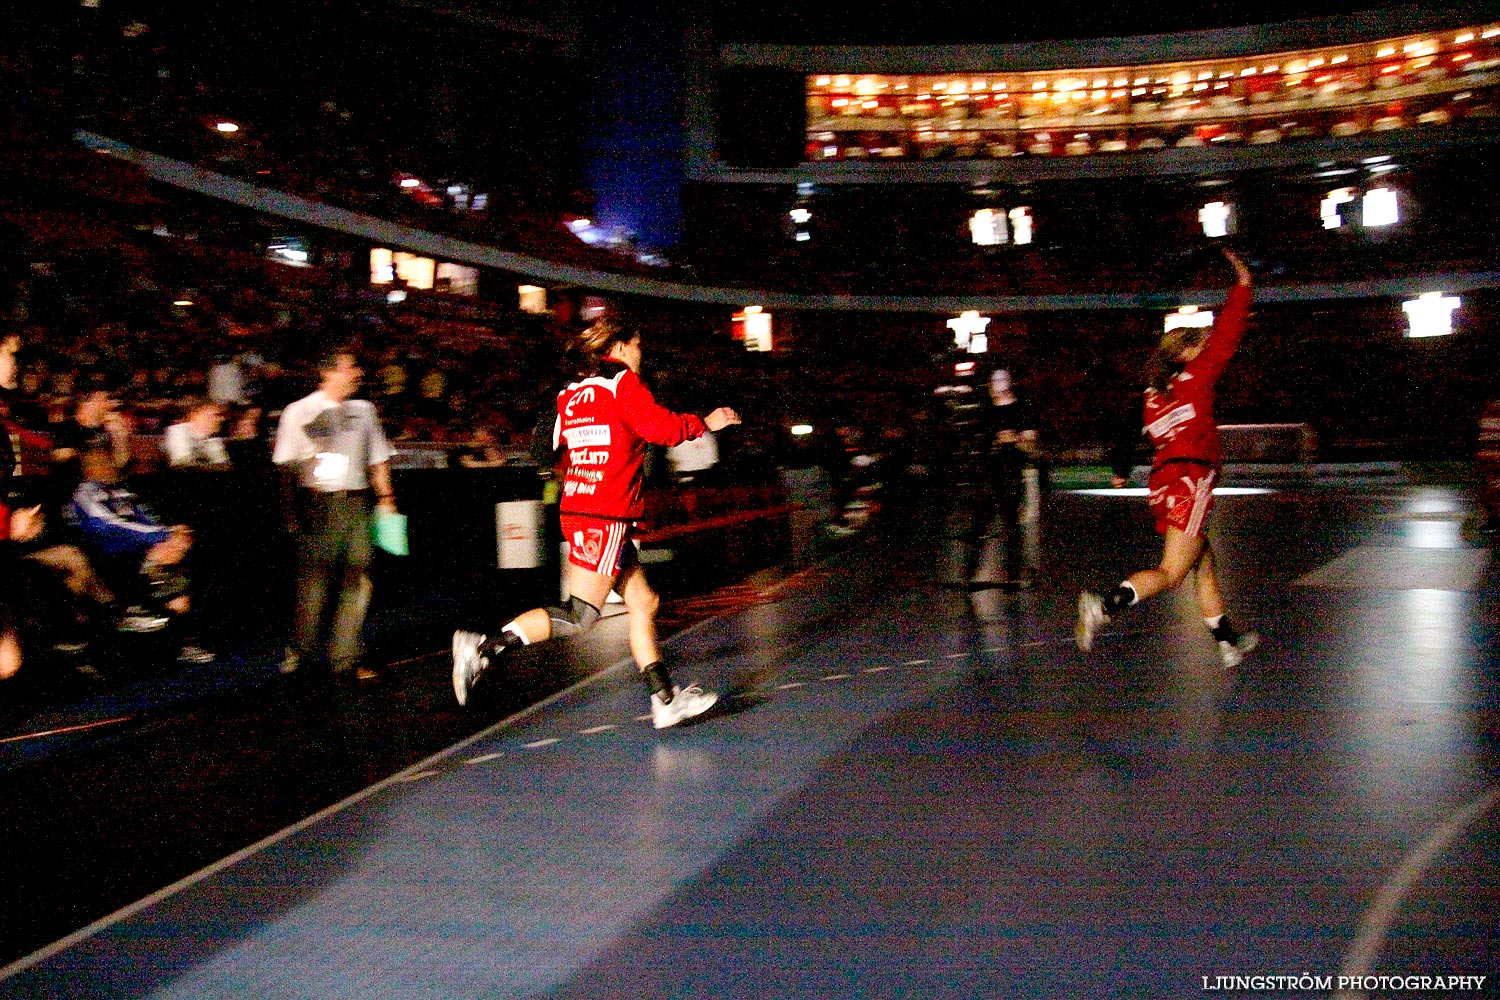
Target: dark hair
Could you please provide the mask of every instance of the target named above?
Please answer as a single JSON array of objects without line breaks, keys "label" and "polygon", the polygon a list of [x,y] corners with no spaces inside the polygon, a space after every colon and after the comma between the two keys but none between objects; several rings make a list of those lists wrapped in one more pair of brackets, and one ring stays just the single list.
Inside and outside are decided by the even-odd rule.
[{"label": "dark hair", "polygon": [[338,369],[338,358],[348,356],[358,361],[359,353],[356,347],[351,344],[344,343],[331,346],[323,350],[316,359],[316,369],[320,376],[324,373]]},{"label": "dark hair", "polygon": [[615,343],[628,343],[640,334],[639,328],[628,326],[611,317],[607,317],[599,320],[576,335],[573,340],[573,349],[585,356],[595,360],[606,357]]},{"label": "dark hair", "polygon": [[1181,371],[1183,366],[1180,356],[1184,350],[1200,345],[1207,339],[1209,329],[1201,327],[1178,327],[1163,334],[1156,349],[1147,362],[1145,373],[1148,386],[1158,392],[1167,392],[1173,377]]}]

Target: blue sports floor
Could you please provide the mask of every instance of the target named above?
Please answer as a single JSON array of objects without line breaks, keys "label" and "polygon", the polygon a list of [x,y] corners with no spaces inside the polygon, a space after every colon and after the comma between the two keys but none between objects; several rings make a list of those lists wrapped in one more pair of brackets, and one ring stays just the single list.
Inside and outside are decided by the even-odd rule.
[{"label": "blue sports floor", "polygon": [[[743,608],[672,637],[679,677],[729,692],[723,710],[681,730],[653,731],[641,687],[624,662],[1,971],[0,997],[447,1000],[482,998],[933,998],[1163,998],[1266,995],[1233,976],[1488,975],[1481,989],[1419,994],[1480,996],[1500,993],[1500,582],[1488,554],[1459,535],[1468,500],[1459,492],[1393,485],[1280,489],[1220,498],[1213,535],[1232,615],[1263,633],[1263,647],[1237,669],[1223,669],[1186,591],[1129,611],[1085,658],[1072,644],[1073,606],[1079,587],[1103,588],[1154,560],[1159,549],[1140,497],[1053,493],[1040,512],[1038,587],[1019,593],[951,587],[939,522],[900,523]],[[513,668],[533,670],[581,650],[526,649]],[[594,641],[623,656],[622,621],[612,620]]]}]

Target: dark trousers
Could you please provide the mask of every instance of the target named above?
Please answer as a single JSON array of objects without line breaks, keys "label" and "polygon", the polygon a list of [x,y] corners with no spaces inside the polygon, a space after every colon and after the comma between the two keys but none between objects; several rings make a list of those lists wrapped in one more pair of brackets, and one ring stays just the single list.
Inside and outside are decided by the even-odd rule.
[{"label": "dark trousers", "polygon": [[962,543],[962,580],[967,581],[981,570],[987,540],[998,535],[1002,538],[1004,569],[1008,580],[1015,582],[1024,570],[1024,546],[1020,518],[1025,496],[1023,469],[1012,464],[981,459],[955,464],[951,476],[954,510],[950,515],[950,536]]},{"label": "dark trousers", "polygon": [[372,552],[370,533],[371,499],[368,491],[323,493],[303,489],[298,496],[299,532],[293,650],[304,663],[324,649],[325,620],[327,624],[326,656],[335,673],[352,669],[360,654],[360,637],[373,588],[368,573]]}]

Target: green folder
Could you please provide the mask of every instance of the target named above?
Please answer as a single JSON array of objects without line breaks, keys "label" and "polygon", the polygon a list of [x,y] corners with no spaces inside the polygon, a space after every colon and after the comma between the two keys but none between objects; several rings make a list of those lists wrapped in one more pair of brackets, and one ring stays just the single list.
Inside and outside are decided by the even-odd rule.
[{"label": "green folder", "polygon": [[403,514],[377,510],[372,521],[372,538],[375,545],[381,549],[393,555],[403,556],[408,555],[407,517]]}]

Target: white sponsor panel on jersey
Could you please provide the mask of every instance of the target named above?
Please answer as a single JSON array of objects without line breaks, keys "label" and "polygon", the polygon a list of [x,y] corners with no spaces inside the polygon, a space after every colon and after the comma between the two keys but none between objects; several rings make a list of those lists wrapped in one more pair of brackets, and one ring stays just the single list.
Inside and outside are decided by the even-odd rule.
[{"label": "white sponsor panel on jersey", "polygon": [[611,427],[607,424],[592,424],[573,428],[563,429],[562,434],[567,443],[569,449],[596,446],[608,446],[611,442]]},{"label": "white sponsor panel on jersey", "polygon": [[1187,403],[1173,409],[1146,426],[1146,432],[1154,439],[1169,435],[1173,431],[1196,416],[1196,411],[1192,403]]}]

